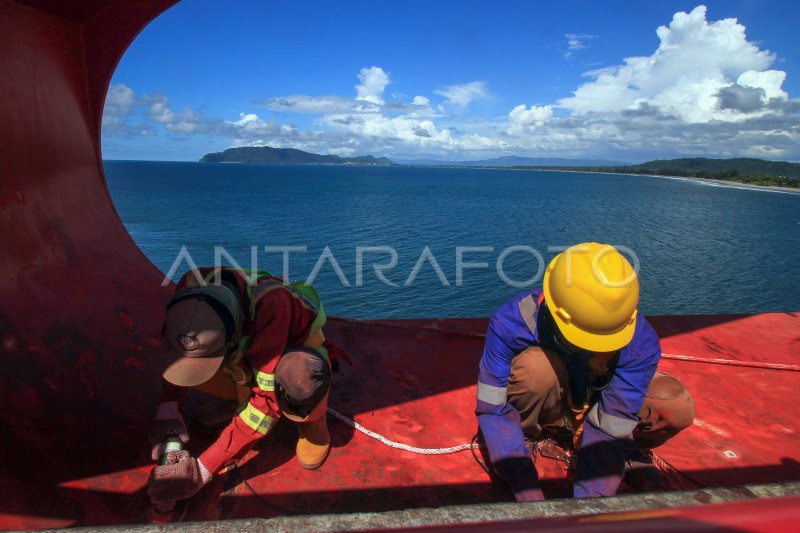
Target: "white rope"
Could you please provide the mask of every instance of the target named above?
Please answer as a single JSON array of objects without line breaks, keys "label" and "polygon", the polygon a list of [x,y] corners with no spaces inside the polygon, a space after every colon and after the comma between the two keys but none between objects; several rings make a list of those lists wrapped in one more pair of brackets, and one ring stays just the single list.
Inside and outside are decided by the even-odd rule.
[{"label": "white rope", "polygon": [[405,444],[390,440],[385,437],[366,428],[349,418],[328,407],[327,411],[336,418],[368,436],[377,440],[390,447],[418,454],[429,455],[435,455],[450,454],[468,450],[474,447],[477,448],[478,444],[462,444],[446,448],[421,448]]}]

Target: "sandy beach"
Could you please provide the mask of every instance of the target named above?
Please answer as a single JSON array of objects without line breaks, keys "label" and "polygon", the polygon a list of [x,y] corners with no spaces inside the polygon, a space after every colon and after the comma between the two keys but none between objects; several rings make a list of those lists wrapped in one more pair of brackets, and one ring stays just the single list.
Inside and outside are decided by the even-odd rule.
[{"label": "sandy beach", "polygon": [[[711,186],[715,186],[753,190],[765,192],[774,192],[792,194],[800,194],[800,188],[795,188],[775,186],[767,186],[751,184],[747,184],[731,181],[695,177],[673,176],[668,176],[649,174],[645,174],[646,176],[670,179],[682,180],[699,182]],[[640,175],[638,174],[630,174],[633,175]]]},{"label": "sandy beach", "polygon": [[[590,173],[618,175],[643,176],[676,180],[692,181],[711,186],[734,188],[744,189],[765,192],[770,192],[790,194],[800,194],[800,188],[795,188],[775,186],[766,186],[742,183],[731,181],[694,177],[678,176],[669,176],[653,174],[646,174],[592,171],[538,168],[520,168],[508,167],[509,169],[565,172]],[[487,168],[505,168],[503,167],[484,167]]]}]

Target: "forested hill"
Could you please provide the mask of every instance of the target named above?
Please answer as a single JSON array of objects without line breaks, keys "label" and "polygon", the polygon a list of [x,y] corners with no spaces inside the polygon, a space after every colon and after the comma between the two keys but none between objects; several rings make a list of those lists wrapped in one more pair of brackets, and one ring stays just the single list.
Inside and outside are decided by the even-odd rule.
[{"label": "forested hill", "polygon": [[521,168],[594,172],[603,172],[627,174],[648,174],[670,176],[690,177],[721,180],[756,185],[776,186],[800,188],[800,164],[787,162],[771,161],[752,158],[715,159],[705,158],[684,158],[668,160],[656,160],[636,165],[626,166],[588,167],[549,167],[535,166],[515,167]]},{"label": "forested hill", "polygon": [[761,174],[773,176],[800,177],[800,164],[777,161],[770,161],[752,158],[715,159],[703,158],[682,158],[684,159],[656,160],[632,166],[629,168],[653,171],[659,171],[667,169],[671,169],[698,174],[702,172],[709,173],[719,173],[735,171],[740,175],[747,174]]},{"label": "forested hill", "polygon": [[207,154],[201,158],[199,162],[253,163],[304,164],[348,164],[371,165],[393,165],[391,161],[384,157],[376,158],[372,156],[364,156],[343,158],[335,155],[321,155],[294,149],[274,148],[266,146],[262,147],[247,147],[231,148],[221,152]]}]

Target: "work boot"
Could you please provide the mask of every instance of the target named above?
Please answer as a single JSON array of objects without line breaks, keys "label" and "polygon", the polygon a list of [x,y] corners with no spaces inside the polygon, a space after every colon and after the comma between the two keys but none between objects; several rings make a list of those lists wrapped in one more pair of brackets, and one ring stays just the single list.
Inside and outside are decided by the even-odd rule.
[{"label": "work boot", "polygon": [[290,349],[284,354],[275,369],[275,381],[279,388],[279,402],[284,416],[297,424],[299,436],[297,447],[297,458],[304,469],[316,469],[325,461],[330,449],[330,438],[326,420],[330,378],[330,367],[328,361],[318,351],[304,347]]},{"label": "work boot", "polygon": [[298,460],[302,468],[312,470],[321,466],[328,456],[330,449],[330,438],[327,426],[327,422],[326,418],[321,418],[317,420],[298,424],[298,429],[299,437],[296,450]]},{"label": "work boot", "polygon": [[327,393],[317,406],[310,412],[308,416],[302,419],[293,414],[284,412],[288,418],[295,422],[298,430],[299,437],[296,449],[297,458],[302,468],[312,470],[321,466],[328,456],[330,449],[330,436],[327,425],[327,409],[328,397]]},{"label": "work boot", "polygon": [[663,474],[653,463],[652,452],[645,450],[636,450],[627,459],[625,465],[624,482],[633,492],[653,492],[665,490],[665,482]]}]

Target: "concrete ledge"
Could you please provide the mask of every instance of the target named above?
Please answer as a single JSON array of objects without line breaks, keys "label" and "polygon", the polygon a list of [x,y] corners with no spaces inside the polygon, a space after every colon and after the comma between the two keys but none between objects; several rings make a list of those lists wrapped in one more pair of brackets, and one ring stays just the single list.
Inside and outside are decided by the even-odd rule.
[{"label": "concrete ledge", "polygon": [[758,499],[800,495],[800,482],[785,482],[771,484],[749,485],[726,488],[712,488],[690,491],[623,495],[614,497],[578,500],[574,499],[564,499],[525,503],[503,503],[453,506],[429,509],[425,508],[377,513],[310,515],[204,522],[180,523],[165,525],[116,526],[104,528],[75,528],[70,531],[113,531],[123,533],[153,533],[158,532],[197,533],[214,532],[218,533],[276,531],[290,532],[323,531],[327,532],[360,530],[405,528],[493,522],[515,520],[586,515],[714,504]]}]

